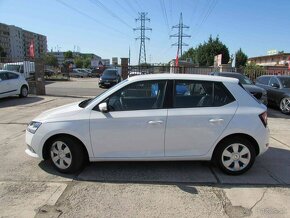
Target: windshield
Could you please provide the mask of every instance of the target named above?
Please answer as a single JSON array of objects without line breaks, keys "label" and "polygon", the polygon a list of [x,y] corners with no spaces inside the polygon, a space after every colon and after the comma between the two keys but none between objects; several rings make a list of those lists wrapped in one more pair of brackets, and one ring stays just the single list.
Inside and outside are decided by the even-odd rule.
[{"label": "windshield", "polygon": [[290,88],[290,76],[289,78],[287,77],[280,77],[280,81],[281,81],[283,89],[284,88]]},{"label": "windshield", "polygon": [[239,79],[239,82],[244,85],[252,85],[253,83],[249,78],[241,74],[219,74],[224,77],[229,77]]},{"label": "windshield", "polygon": [[116,76],[116,70],[108,70],[104,71],[103,75],[108,76]]},{"label": "windshield", "polygon": [[5,65],[4,68],[4,70],[14,71],[19,72],[20,70],[20,65]]}]

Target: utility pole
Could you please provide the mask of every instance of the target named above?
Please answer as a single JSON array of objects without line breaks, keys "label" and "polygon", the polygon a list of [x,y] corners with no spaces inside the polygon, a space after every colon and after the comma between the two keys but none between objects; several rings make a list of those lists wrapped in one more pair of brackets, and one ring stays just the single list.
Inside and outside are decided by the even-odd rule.
[{"label": "utility pole", "polygon": [[187,37],[191,37],[192,36],[183,33],[183,29],[187,29],[190,27],[183,24],[183,22],[182,13],[180,13],[180,17],[179,24],[172,27],[172,28],[176,28],[178,29],[178,33],[174,34],[175,35],[170,35],[170,37],[177,37],[178,39],[177,43],[172,44],[172,46],[176,46],[178,47],[177,52],[177,57],[179,54],[179,50],[180,52],[180,56],[182,56],[182,47],[184,46],[188,46],[188,44],[184,43],[183,42],[183,38]]},{"label": "utility pole", "polygon": [[128,64],[130,67],[130,62],[131,56],[130,45],[129,48],[129,53]]},{"label": "utility pole", "polygon": [[137,39],[135,40],[140,39],[140,43],[139,58],[138,64],[146,63],[146,55],[145,42],[146,40],[150,40],[150,38],[146,37],[146,30],[148,30],[152,31],[152,28],[147,28],[145,24],[146,24],[146,21],[150,21],[150,19],[146,17],[148,13],[142,12],[140,13],[139,14],[139,18],[135,19],[137,21],[141,20],[140,21],[141,24],[140,27],[134,28],[133,31],[140,30],[140,37],[136,38]]}]

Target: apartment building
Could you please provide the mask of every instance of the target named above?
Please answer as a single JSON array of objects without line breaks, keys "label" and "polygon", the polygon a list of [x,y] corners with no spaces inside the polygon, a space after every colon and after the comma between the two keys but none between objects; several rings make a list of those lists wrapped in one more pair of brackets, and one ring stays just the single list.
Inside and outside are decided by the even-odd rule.
[{"label": "apartment building", "polygon": [[1,23],[0,24],[0,46],[3,47],[3,48],[7,55],[6,57],[11,61],[22,59],[30,58],[29,48],[30,48],[31,43],[33,43],[34,49],[34,58],[38,58],[43,56],[46,53],[47,49],[47,40],[46,36],[25,30],[19,27],[17,27],[13,25],[8,25]]}]

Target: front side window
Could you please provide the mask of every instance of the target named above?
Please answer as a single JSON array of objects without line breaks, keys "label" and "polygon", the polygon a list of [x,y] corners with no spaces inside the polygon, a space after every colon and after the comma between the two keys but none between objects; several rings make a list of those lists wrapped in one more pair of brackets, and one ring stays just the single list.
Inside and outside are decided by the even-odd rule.
[{"label": "front side window", "polygon": [[174,87],[174,91],[173,108],[184,108],[207,107],[211,107],[222,106],[231,102],[234,101],[234,98],[224,86],[223,84],[218,82],[202,81],[176,81]]},{"label": "front side window", "polygon": [[163,107],[164,96],[165,96],[166,81],[144,81],[140,82],[132,83],[111,95],[106,101],[108,105],[108,109],[111,111],[121,111],[138,110],[159,109]]},{"label": "front side window", "polygon": [[290,78],[288,77],[283,77],[281,78],[280,79],[281,83],[283,88],[290,88]]},{"label": "front side window", "polygon": [[19,76],[17,74],[9,72],[8,75],[8,79],[17,79]]},{"label": "front side window", "polygon": [[8,80],[7,73],[0,73],[0,78],[3,82],[3,80],[7,80],[7,78]]}]

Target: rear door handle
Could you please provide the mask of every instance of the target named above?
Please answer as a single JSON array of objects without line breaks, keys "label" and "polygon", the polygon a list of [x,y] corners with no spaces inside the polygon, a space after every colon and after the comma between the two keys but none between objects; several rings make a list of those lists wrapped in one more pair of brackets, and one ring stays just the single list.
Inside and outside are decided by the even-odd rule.
[{"label": "rear door handle", "polygon": [[162,124],[164,122],[161,120],[154,121],[152,120],[147,122],[149,123],[147,124]]},{"label": "rear door handle", "polygon": [[224,119],[220,119],[222,118],[218,119],[210,119],[209,122],[212,123],[219,123],[224,121]]}]

